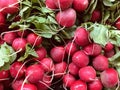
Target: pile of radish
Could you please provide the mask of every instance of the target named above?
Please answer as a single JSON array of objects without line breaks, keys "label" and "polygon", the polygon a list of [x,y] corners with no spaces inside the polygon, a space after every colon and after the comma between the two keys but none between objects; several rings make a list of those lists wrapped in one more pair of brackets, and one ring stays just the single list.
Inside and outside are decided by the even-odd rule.
[{"label": "pile of radish", "polygon": [[0,62],[0,90],[119,90],[120,88],[120,59],[120,12],[120,4],[119,0],[0,0]]}]

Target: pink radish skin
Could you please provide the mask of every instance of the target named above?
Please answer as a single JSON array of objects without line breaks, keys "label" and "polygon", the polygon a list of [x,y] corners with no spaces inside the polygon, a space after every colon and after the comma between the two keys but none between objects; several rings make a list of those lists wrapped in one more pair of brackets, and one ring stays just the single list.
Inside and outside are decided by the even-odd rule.
[{"label": "pink radish skin", "polygon": [[91,20],[92,22],[96,22],[100,20],[101,18],[101,12],[98,10],[94,10],[92,13]]},{"label": "pink radish skin", "polygon": [[47,8],[52,9],[57,9],[56,4],[55,6],[54,0],[46,0],[45,3]]},{"label": "pink radish skin", "polygon": [[104,55],[108,58],[112,57],[115,53],[115,50],[114,49],[110,50],[112,51],[106,52],[106,50]]},{"label": "pink radish skin", "polygon": [[[25,75],[26,69],[26,67],[24,65],[21,69],[21,66],[24,64],[20,62],[15,62],[11,65],[10,69],[10,73],[13,78],[15,78],[16,76],[17,79],[21,78]],[[17,75],[17,73],[19,73],[18,76]]]},{"label": "pink radish skin", "polygon": [[20,80],[16,80],[13,84],[12,82],[12,86],[13,90],[17,90],[19,86],[20,87],[23,83],[23,80],[22,79]]},{"label": "pink radish skin", "polygon": [[102,71],[108,68],[109,65],[108,58],[102,55],[99,55],[94,58],[92,63],[95,69],[101,71]]},{"label": "pink radish skin", "polygon": [[3,40],[9,44],[12,44],[13,41],[15,41],[13,40],[17,38],[17,34],[14,32],[8,32],[10,33],[5,33],[4,38],[3,36]]},{"label": "pink radish skin", "polygon": [[63,76],[63,83],[66,87],[70,87],[76,79],[75,78],[75,77],[70,74],[67,74]]},{"label": "pink radish skin", "polygon": [[65,50],[68,55],[72,56],[78,49],[77,50],[77,46],[74,42],[70,42],[66,44],[68,45],[65,46]]},{"label": "pink radish skin", "polygon": [[120,19],[119,17],[115,24],[116,28],[120,30]]},{"label": "pink radish skin", "polygon": [[18,38],[14,39],[14,40],[12,44],[13,49],[16,51],[20,50],[21,48],[21,51],[24,51],[27,43],[25,39],[23,38]]},{"label": "pink radish skin", "polygon": [[51,58],[52,56],[53,61],[58,62],[58,63],[63,61],[65,56],[65,51],[64,47],[60,46],[58,46],[53,48],[52,48],[50,52]]},{"label": "pink radish skin", "polygon": [[[69,9],[62,11],[61,11],[57,13],[55,19],[56,17],[56,21],[59,22],[57,23],[64,27],[71,27],[75,24],[76,18],[76,13],[74,9],[70,8]],[[70,0],[66,0],[68,1]]]},{"label": "pink radish skin", "polygon": [[93,81],[88,83],[88,90],[102,90],[103,88],[103,86],[100,80],[100,79],[97,78]]},{"label": "pink radish skin", "polygon": [[99,44],[93,43],[91,44],[90,44],[84,47],[84,49],[83,49],[86,54],[92,56],[96,56],[98,55],[102,52],[102,48]]},{"label": "pink radish skin", "polygon": [[118,73],[115,69],[111,68],[109,68],[105,70],[101,73],[100,77],[101,79],[101,81],[104,87],[109,88],[111,88],[117,85],[119,80]]},{"label": "pink radish skin", "polygon": [[0,25],[4,25],[5,23],[5,19],[4,15],[0,12]]},{"label": "pink radish skin", "polygon": [[73,7],[76,11],[81,12],[85,11],[87,8],[89,3],[88,0],[73,0]]},{"label": "pink radish skin", "polygon": [[9,70],[3,70],[1,71],[0,72],[0,79],[4,79],[9,78],[10,75]]},{"label": "pink radish skin", "polygon": [[68,70],[70,73],[71,74],[75,76],[77,76],[79,71],[79,67],[77,67],[73,62],[69,64],[68,69]]},{"label": "pink radish skin", "polygon": [[57,8],[64,10],[69,8],[72,4],[73,2],[73,0],[53,0]]},{"label": "pink radish skin", "polygon": [[72,62],[79,67],[84,67],[88,65],[89,63],[89,57],[82,51],[78,51],[74,54],[73,54],[72,58]]},{"label": "pink radish skin", "polygon": [[42,42],[42,37],[39,36],[33,33],[29,33],[31,34],[28,34],[27,38],[27,42],[31,44],[32,45],[36,46],[40,46],[40,45]]},{"label": "pink radish skin", "polygon": [[74,35],[76,45],[77,44],[80,46],[85,46],[89,44],[89,33],[85,28],[79,27],[78,27],[75,32]]},{"label": "pink radish skin", "polygon": [[37,81],[42,80],[44,73],[44,71],[41,65],[37,64],[36,64],[29,66],[26,71],[26,75],[25,73],[26,77],[29,76],[28,79],[29,82],[34,83],[39,82]]},{"label": "pink radish skin", "polygon": [[4,90],[4,86],[1,82],[0,85],[0,90]]},{"label": "pink radish skin", "polygon": [[93,81],[96,77],[96,73],[95,69],[91,66],[85,66],[87,67],[80,68],[79,73],[79,75],[80,79],[86,82],[88,82]]},{"label": "pink radish skin", "polygon": [[55,77],[57,78],[61,78],[65,73],[67,66],[66,62],[62,61],[64,62],[62,62],[55,64]]},{"label": "pink radish skin", "polygon": [[70,90],[87,90],[87,84],[84,82],[80,80],[76,80],[75,83],[74,81],[70,88]]},{"label": "pink radish skin", "polygon": [[111,51],[114,47],[114,45],[110,42],[109,42],[105,45],[104,50],[107,52]]}]

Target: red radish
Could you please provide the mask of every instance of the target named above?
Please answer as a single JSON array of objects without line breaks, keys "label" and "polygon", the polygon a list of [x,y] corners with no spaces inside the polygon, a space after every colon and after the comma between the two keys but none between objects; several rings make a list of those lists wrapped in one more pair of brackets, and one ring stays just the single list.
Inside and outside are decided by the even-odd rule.
[{"label": "red radish", "polygon": [[55,6],[54,0],[46,0],[45,3],[47,8],[53,9],[57,9],[56,4]]},{"label": "red radish", "polygon": [[101,18],[101,12],[98,10],[94,10],[92,13],[91,20],[92,22],[96,22],[100,20]]},{"label": "red radish", "polygon": [[23,80],[22,79],[20,80],[16,80],[16,81],[12,83],[12,86],[13,90],[17,90],[19,86],[20,87],[23,83]]},{"label": "red radish", "polygon": [[37,64],[35,64],[30,66],[29,66],[26,71],[26,78],[28,75],[28,81],[32,83],[36,83],[37,82],[40,80],[42,80],[44,73],[44,71],[41,65]]},{"label": "red radish", "polygon": [[70,74],[67,74],[63,76],[63,83],[66,87],[70,87],[76,79],[75,78],[75,77]]},{"label": "red radish", "polygon": [[19,9],[19,4],[18,0],[0,0],[0,12],[5,13],[3,14],[8,14],[8,13],[12,14],[17,12]]},{"label": "red radish", "polygon": [[86,10],[88,6],[89,2],[88,0],[73,0],[73,7],[76,11],[81,12]]},{"label": "red radish", "polygon": [[18,38],[14,39],[14,40],[12,44],[13,49],[17,51],[21,49],[21,51],[24,51],[27,43],[25,39],[23,38]]},{"label": "red radish", "polygon": [[85,66],[87,67],[80,68],[79,73],[79,75],[80,79],[86,82],[88,82],[93,81],[96,77],[96,73],[95,69],[91,66]]},{"label": "red radish", "polygon": [[112,51],[106,52],[106,50],[104,55],[108,58],[112,57],[115,53],[115,50],[114,49],[110,50]]},{"label": "red radish", "polygon": [[82,51],[77,51],[74,55],[73,53],[72,59],[73,63],[79,67],[83,67],[88,65],[89,63],[89,57]]},{"label": "red radish", "polygon": [[48,72],[52,72],[50,71],[54,70],[54,64],[51,58],[45,58],[40,61],[42,62],[40,62],[44,70],[44,71]]},{"label": "red radish", "polygon": [[9,70],[4,70],[0,71],[0,79],[4,79],[9,78]]},{"label": "red radish", "polygon": [[58,47],[55,47],[51,49],[50,54],[52,58],[55,62],[62,62],[64,59],[65,55],[65,51],[64,47],[60,46],[56,46]]},{"label": "red radish", "polygon": [[100,79],[97,78],[93,81],[88,83],[88,90],[102,90],[103,88],[103,86],[100,80]]},{"label": "red radish", "polygon": [[[76,18],[76,13],[74,9],[70,8],[69,9],[62,11],[58,12],[56,15],[56,20],[58,23],[59,24],[64,27],[71,27],[75,24]],[[71,0],[66,0],[69,1]]]},{"label": "red radish", "polygon": [[17,35],[15,32],[8,32],[10,33],[5,33],[3,40],[9,44],[13,44],[11,43],[15,40],[13,39],[16,39]]},{"label": "red radish", "polygon": [[88,55],[92,56],[96,56],[100,54],[102,52],[102,48],[99,44],[93,43],[91,44],[90,44],[84,47],[84,52]]},{"label": "red radish", "polygon": [[20,21],[21,17],[21,16],[18,15],[14,17],[16,18],[13,19],[14,22]]},{"label": "red radish", "polygon": [[25,30],[21,30],[17,32],[18,36],[22,37],[26,37],[28,35],[29,31]]},{"label": "red radish", "polygon": [[107,68],[109,69],[104,70],[101,74],[100,76],[102,84],[103,84],[103,86],[107,88],[111,88],[117,85],[119,81],[118,73],[115,69],[111,68]]},{"label": "red radish", "polygon": [[24,76],[25,75],[26,67],[22,65],[24,64],[21,62],[15,62],[11,65],[10,69],[10,73],[13,78],[17,78],[18,79]]},{"label": "red radish", "polygon": [[72,5],[73,1],[74,0],[53,0],[56,6],[61,9],[64,10],[68,8]]},{"label": "red radish", "polygon": [[6,24],[5,23],[5,19],[4,15],[0,12],[0,25]]},{"label": "red radish", "polygon": [[31,34],[28,34],[27,38],[27,42],[31,44],[31,45],[38,46],[42,43],[42,37],[37,35],[33,33],[29,33]]},{"label": "red radish", "polygon": [[44,58],[46,57],[47,53],[46,49],[44,47],[40,47],[35,50],[38,56],[38,58],[34,58],[40,61]]},{"label": "red radish", "polygon": [[77,76],[79,71],[79,67],[77,67],[73,62],[71,63],[70,63],[68,67],[68,71],[73,75]]},{"label": "red radish", "polygon": [[74,35],[76,45],[77,44],[81,46],[85,46],[89,44],[89,33],[86,29],[82,27],[78,27],[75,32]]},{"label": "red radish", "polygon": [[95,69],[101,71],[102,71],[108,68],[109,66],[108,58],[102,55],[100,55],[96,56],[93,60],[93,62],[92,62]]},{"label": "red radish", "polygon": [[110,42],[109,42],[105,45],[104,50],[107,52],[111,51],[114,47],[114,45]]},{"label": "red radish", "polygon": [[4,90],[4,87],[2,83],[0,83],[0,90]]},{"label": "red radish", "polygon": [[87,84],[84,82],[80,80],[78,80],[74,82],[73,83],[70,88],[70,90],[87,90]]},{"label": "red radish", "polygon": [[55,77],[58,78],[59,78],[64,75],[67,68],[67,66],[66,62],[62,61],[64,62],[62,62],[55,64]]},{"label": "red radish", "polygon": [[115,24],[116,28],[120,30],[120,18],[118,18]]},{"label": "red radish", "polygon": [[22,88],[22,85],[18,87],[18,89],[16,90],[37,90],[37,88],[34,84],[26,83],[25,83]]},{"label": "red radish", "polygon": [[70,42],[66,44],[68,45],[65,46],[65,50],[67,54],[71,56],[72,55],[78,50],[76,44],[74,42]]}]

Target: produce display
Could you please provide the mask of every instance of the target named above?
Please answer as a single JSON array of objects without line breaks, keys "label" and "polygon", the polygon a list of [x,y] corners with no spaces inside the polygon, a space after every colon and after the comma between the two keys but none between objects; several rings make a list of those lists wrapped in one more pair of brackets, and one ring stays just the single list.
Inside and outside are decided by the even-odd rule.
[{"label": "produce display", "polygon": [[120,90],[120,0],[0,0],[0,90]]}]

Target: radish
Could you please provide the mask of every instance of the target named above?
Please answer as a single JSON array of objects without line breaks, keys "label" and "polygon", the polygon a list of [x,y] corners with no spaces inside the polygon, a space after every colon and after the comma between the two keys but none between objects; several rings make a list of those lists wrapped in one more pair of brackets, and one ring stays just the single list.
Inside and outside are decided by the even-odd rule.
[{"label": "radish", "polygon": [[10,75],[9,70],[3,70],[1,71],[0,72],[0,79],[4,79],[3,80],[7,78],[9,78]]},{"label": "radish", "polygon": [[108,58],[102,55],[99,55],[94,58],[92,63],[95,69],[101,71],[102,71],[108,68],[109,66]]},{"label": "radish", "polygon": [[46,49],[44,47],[40,47],[35,50],[38,56],[38,58],[34,58],[40,61],[44,58],[46,57],[47,53]]},{"label": "radish", "polygon": [[93,81],[96,77],[96,73],[95,69],[91,66],[85,66],[87,67],[80,68],[79,73],[79,75],[80,79],[86,82],[88,82]]},{"label": "radish", "polygon": [[0,83],[0,90],[4,90],[4,87],[2,83]]},{"label": "radish", "polygon": [[64,10],[68,8],[72,5],[73,1],[74,0],[53,0],[56,6],[60,9]]},{"label": "radish", "polygon": [[36,46],[40,46],[40,45],[42,42],[42,37],[39,36],[33,33],[29,33],[31,34],[28,34],[27,38],[27,42],[31,44],[32,45]]},{"label": "radish", "polygon": [[62,62],[55,64],[55,77],[58,78],[62,77],[64,75],[67,68],[67,66],[66,62],[62,61],[64,62]]},{"label": "radish", "polygon": [[100,77],[101,79],[101,81],[104,87],[109,88],[111,88],[117,85],[119,81],[118,72],[113,68],[109,68],[105,70],[101,73]]},{"label": "radish", "polygon": [[76,44],[74,42],[70,42],[66,44],[68,45],[65,46],[65,50],[67,54],[71,56],[78,50]]},{"label": "radish", "polygon": [[52,48],[50,52],[50,56],[52,57],[53,61],[58,62],[62,62],[64,59],[65,55],[65,51],[64,47],[60,46],[58,46],[53,48]]},{"label": "radish", "polygon": [[66,87],[70,87],[76,79],[75,78],[75,77],[70,74],[67,74],[63,76],[63,83]]},{"label": "radish", "polygon": [[34,84],[26,83],[25,83],[22,88],[22,85],[18,87],[18,89],[16,90],[37,90],[37,88]]},{"label": "radish", "polygon": [[27,43],[25,39],[23,38],[17,38],[13,40],[12,46],[15,51],[22,50],[20,51],[24,51]]},{"label": "radish", "polygon": [[76,11],[81,12],[85,11],[87,9],[89,2],[88,0],[73,0],[73,7]]},{"label": "radish", "polygon": [[108,58],[112,57],[115,53],[115,50],[113,48],[112,50],[107,52],[108,51],[105,51],[104,55]]},{"label": "radish", "polygon": [[91,20],[92,22],[96,22],[100,20],[101,18],[101,12],[98,10],[94,10],[92,13]]},{"label": "radish", "polygon": [[95,80],[94,78],[94,81],[88,83],[88,90],[102,90],[103,88],[103,86],[100,80],[101,79],[96,78]]},{"label": "radish", "polygon": [[21,78],[20,80],[16,80],[16,81],[12,83],[12,86],[13,90],[17,90],[19,86],[20,87],[23,83],[23,80]]},{"label": "radish", "polygon": [[5,13],[3,14],[8,14],[8,13],[12,14],[17,12],[19,8],[19,4],[18,0],[0,0],[0,12]]},{"label": "radish", "polygon": [[54,64],[51,58],[45,58],[40,61],[42,68],[43,66],[44,71],[48,72],[52,72],[50,71],[54,70]]},{"label": "radish", "polygon": [[120,18],[118,18],[115,24],[116,28],[120,30]]},{"label": "radish", "polygon": [[37,64],[35,64],[30,66],[29,66],[26,71],[25,75],[26,75],[27,78],[28,76],[28,81],[32,83],[35,83],[39,81],[40,80],[42,80],[44,73],[44,71],[41,65]]},{"label": "radish", "polygon": [[89,44],[89,33],[86,29],[82,27],[78,27],[75,32],[74,35],[76,45],[77,44],[80,46],[85,46]]},{"label": "radish", "polygon": [[76,80],[75,83],[74,81],[70,88],[70,90],[87,90],[87,84],[84,82],[80,80]]},{"label": "radish", "polygon": [[29,33],[29,31],[27,30],[21,30],[17,32],[17,35],[21,37],[26,37]]},{"label": "radish", "polygon": [[3,36],[3,40],[9,44],[13,44],[11,43],[15,40],[13,39],[16,39],[17,35],[15,32],[8,32],[10,33],[5,33],[4,38]]},{"label": "radish", "polygon": [[69,73],[75,76],[77,76],[79,71],[79,67],[78,67],[72,62],[71,62],[68,67],[68,71],[71,72]]},{"label": "radish", "polygon": [[10,67],[10,73],[13,78],[17,78],[17,79],[21,78],[25,75],[26,69],[26,67],[21,65],[23,65],[23,63],[19,62],[14,62]]},{"label": "radish", "polygon": [[53,9],[57,9],[56,4],[55,6],[54,0],[46,0],[45,3],[47,8]]},{"label": "radish", "polygon": [[73,54],[72,58],[72,62],[79,67],[83,67],[88,65],[89,63],[89,57],[81,50],[79,51],[77,51],[77,52]]},{"label": "radish", "polygon": [[114,45],[110,42],[109,42],[105,45],[104,50],[107,52],[111,51],[114,47]]},{"label": "radish", "polygon": [[99,44],[93,43],[91,44],[90,44],[84,47],[84,52],[88,55],[92,56],[96,56],[100,54],[102,52],[102,48]]},{"label": "radish", "polygon": [[[59,22],[57,23],[64,27],[71,27],[75,24],[76,18],[76,13],[74,9],[70,8],[69,9],[62,11],[61,11],[57,13],[55,19],[56,17],[56,21]],[[71,0],[66,0],[69,1]]]},{"label": "radish", "polygon": [[4,15],[0,12],[0,25],[6,24],[5,23],[5,19]]}]

